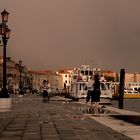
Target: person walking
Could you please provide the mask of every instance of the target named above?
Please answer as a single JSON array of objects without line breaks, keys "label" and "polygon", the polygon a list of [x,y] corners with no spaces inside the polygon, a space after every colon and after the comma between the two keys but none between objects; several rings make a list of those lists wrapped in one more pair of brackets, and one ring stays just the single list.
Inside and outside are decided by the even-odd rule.
[{"label": "person walking", "polygon": [[47,82],[47,89],[48,97],[47,95],[48,99],[48,103],[50,99],[51,88],[51,86],[49,82],[49,81],[45,81]]},{"label": "person walking", "polygon": [[[86,89],[87,87],[87,91],[86,102],[86,112],[88,112],[88,106],[87,105],[91,98],[92,92],[93,92],[94,80],[93,76],[91,76],[85,86]],[[91,110],[91,109],[90,108],[90,110]]]},{"label": "person walking", "polygon": [[94,85],[94,89],[91,96],[91,102],[92,106],[94,101],[95,104],[94,109],[94,113],[97,114],[99,113],[99,105],[101,92],[100,88],[100,84],[99,75],[95,75],[94,78],[95,82]]},{"label": "person walking", "polygon": [[43,94],[43,101],[44,103],[48,100],[45,99],[48,97],[47,85],[47,82],[48,81],[44,80],[41,87]]}]

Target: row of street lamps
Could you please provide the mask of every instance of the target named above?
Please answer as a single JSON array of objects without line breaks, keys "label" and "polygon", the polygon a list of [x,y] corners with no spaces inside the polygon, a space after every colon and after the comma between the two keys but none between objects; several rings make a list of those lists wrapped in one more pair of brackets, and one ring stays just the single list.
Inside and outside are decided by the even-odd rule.
[{"label": "row of street lamps", "polygon": [[[2,23],[0,25],[0,35],[2,36],[3,50],[3,87],[1,91],[0,98],[9,98],[9,96],[7,88],[7,77],[6,70],[7,72],[6,59],[6,48],[8,40],[10,37],[10,32],[11,30],[9,29],[7,24],[6,24],[8,21],[8,16],[9,14],[6,10],[5,8],[4,11],[1,12],[2,19]],[[19,90],[20,88],[19,94],[23,94],[22,89],[22,83],[21,78],[22,74],[21,76],[22,68],[22,62],[20,59],[19,64],[20,79]]]}]

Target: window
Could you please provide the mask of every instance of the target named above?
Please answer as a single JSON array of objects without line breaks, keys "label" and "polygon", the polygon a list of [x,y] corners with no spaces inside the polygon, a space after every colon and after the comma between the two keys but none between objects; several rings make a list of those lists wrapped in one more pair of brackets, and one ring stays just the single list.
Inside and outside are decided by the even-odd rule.
[{"label": "window", "polygon": [[64,76],[67,77],[67,75]]},{"label": "window", "polygon": [[84,71],[82,71],[81,72],[84,76]]},{"label": "window", "polygon": [[65,80],[65,83],[67,83],[67,80]]},{"label": "window", "polygon": [[88,75],[88,71],[85,71],[85,75]]},{"label": "window", "polygon": [[82,87],[81,83],[79,86],[79,90],[81,90],[81,85]]},{"label": "window", "polygon": [[89,71],[89,75],[92,76],[93,75],[93,71]]}]

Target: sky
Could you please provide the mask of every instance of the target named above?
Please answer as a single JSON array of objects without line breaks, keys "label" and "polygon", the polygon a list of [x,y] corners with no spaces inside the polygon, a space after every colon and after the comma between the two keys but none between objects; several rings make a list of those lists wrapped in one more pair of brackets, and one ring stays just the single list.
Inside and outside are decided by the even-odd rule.
[{"label": "sky", "polygon": [[[123,68],[128,72],[140,72],[140,67],[139,63],[140,57],[140,10],[140,0],[0,0],[0,13],[5,8],[9,13],[9,20],[7,24],[11,30],[11,36],[8,41],[7,50],[7,55],[17,62],[21,59],[23,63],[33,70],[42,70],[47,69],[52,70],[64,68],[72,68],[78,66],[82,64],[89,64],[94,67],[99,67],[104,70],[110,70],[118,72]],[[0,47],[0,55],[2,55],[2,47]]]}]

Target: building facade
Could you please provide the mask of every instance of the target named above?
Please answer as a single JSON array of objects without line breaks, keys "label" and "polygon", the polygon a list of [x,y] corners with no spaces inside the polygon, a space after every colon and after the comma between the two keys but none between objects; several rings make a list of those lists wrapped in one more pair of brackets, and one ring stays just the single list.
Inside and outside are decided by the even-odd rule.
[{"label": "building facade", "polygon": [[140,73],[138,72],[134,72],[136,73],[125,73],[125,80],[126,84],[128,82],[140,82]]},{"label": "building facade", "polygon": [[73,73],[73,69],[61,69],[63,70],[58,70],[56,73],[62,76],[62,83],[61,87],[63,87],[63,89],[67,89],[67,92],[69,92],[71,88],[72,77]]},{"label": "building facade", "polygon": [[34,90],[36,90],[40,92],[40,87],[41,87],[44,80],[48,80],[51,86],[51,91],[54,92],[57,90],[55,89],[62,90],[63,86],[62,88],[62,76],[58,74],[54,74],[53,72],[41,71],[30,71],[29,74],[29,85],[30,85],[29,87]]},{"label": "building facade", "polygon": [[[17,69],[15,61],[14,61],[9,57],[6,58],[6,62],[7,72],[6,70],[7,76],[7,87],[9,91],[9,92],[13,93],[13,89],[15,85],[18,81],[19,74],[19,70]],[[0,57],[0,86],[2,89],[3,74],[3,57]]]},{"label": "building facade", "polygon": [[[16,89],[20,89],[19,88],[20,77],[19,64],[15,62],[15,61],[10,58],[12,57],[7,57],[6,60],[6,64],[7,70],[6,68],[7,78],[7,89],[8,89],[10,93],[14,93],[15,88]],[[28,87],[29,81],[29,77],[28,70],[26,66],[22,66],[21,72],[21,76],[22,86],[23,88]],[[3,80],[3,57],[0,57],[0,88],[2,88]]]}]

